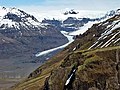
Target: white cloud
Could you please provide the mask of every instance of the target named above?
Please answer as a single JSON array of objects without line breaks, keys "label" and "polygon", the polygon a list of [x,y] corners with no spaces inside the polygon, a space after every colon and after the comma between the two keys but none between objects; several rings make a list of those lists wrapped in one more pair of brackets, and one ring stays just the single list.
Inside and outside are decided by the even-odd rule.
[{"label": "white cloud", "polygon": [[[70,10],[74,8],[69,7],[71,8],[56,8],[50,7],[36,6],[28,6],[30,7],[24,6],[20,6],[22,7],[18,7],[28,13],[32,14],[33,15],[38,19],[41,21],[42,20],[45,18],[49,19],[53,19],[53,18],[61,20],[65,20],[68,16],[67,14],[67,16],[63,14],[66,10]],[[71,17],[74,17],[79,18],[83,17],[87,17],[91,18],[98,17],[98,15],[104,15],[102,14],[106,11],[100,11],[96,10],[98,11],[92,10],[82,10],[78,8],[79,9],[74,9],[78,11],[76,12],[79,12],[79,14]]]},{"label": "white cloud", "polygon": [[19,6],[18,8],[22,9],[27,12],[32,14],[39,19],[44,18],[44,17],[47,18],[49,17],[49,19],[51,15],[51,17],[55,16],[53,17],[58,17],[62,13],[66,10],[66,8],[78,10],[91,10],[104,11],[102,10],[107,11],[109,11],[113,9],[116,9],[119,5],[120,7],[120,1],[118,0],[117,1],[113,0],[43,0],[45,1],[41,3],[43,4],[38,5],[34,5],[34,4],[30,6],[31,5],[27,6]]}]

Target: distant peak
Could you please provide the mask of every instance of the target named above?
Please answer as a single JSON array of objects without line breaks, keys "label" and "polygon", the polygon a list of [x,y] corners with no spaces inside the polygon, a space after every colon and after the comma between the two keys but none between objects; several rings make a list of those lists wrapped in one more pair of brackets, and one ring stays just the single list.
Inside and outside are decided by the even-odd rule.
[{"label": "distant peak", "polygon": [[3,7],[1,8],[5,10],[7,8]]},{"label": "distant peak", "polygon": [[77,12],[73,9],[69,10],[71,11],[67,11],[63,14],[65,15],[72,14],[78,14],[80,12]]}]

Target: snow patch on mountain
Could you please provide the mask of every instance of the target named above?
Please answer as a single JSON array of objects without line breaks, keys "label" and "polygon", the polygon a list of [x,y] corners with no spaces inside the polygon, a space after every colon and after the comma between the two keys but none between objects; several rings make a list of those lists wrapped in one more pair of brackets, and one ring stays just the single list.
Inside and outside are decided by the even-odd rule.
[{"label": "snow patch on mountain", "polygon": [[10,8],[0,7],[0,28],[2,29],[9,28],[13,28],[20,29],[22,27],[27,28],[32,27],[32,28],[41,26],[41,23],[33,16],[29,14],[28,14],[21,10],[16,8]]},{"label": "snow patch on mountain", "polygon": [[[106,23],[103,24],[102,23],[100,25],[104,26],[104,25],[107,25],[107,27],[105,28],[105,31],[101,34],[101,36],[99,37],[96,42],[95,41],[93,45],[89,47],[89,49],[93,48],[93,47],[98,47],[101,46],[102,49],[103,47],[108,47],[111,43],[115,43],[119,41],[119,38],[116,40],[116,38],[115,38],[117,35],[120,35],[120,30],[118,30],[119,31],[113,32],[115,30],[117,29],[120,28],[120,20],[119,19],[112,22],[112,23],[108,23],[107,21]],[[110,37],[111,36],[111,38],[108,39],[105,43],[101,42],[107,39],[108,36]],[[107,24],[108,24],[108,25]]]},{"label": "snow patch on mountain", "polygon": [[92,27],[93,24],[98,23],[98,21],[91,21],[93,22],[88,22],[88,23],[81,27],[79,27],[79,29],[75,31],[69,33],[69,35],[75,35],[73,36],[78,35],[82,34],[88,30],[88,28]]}]

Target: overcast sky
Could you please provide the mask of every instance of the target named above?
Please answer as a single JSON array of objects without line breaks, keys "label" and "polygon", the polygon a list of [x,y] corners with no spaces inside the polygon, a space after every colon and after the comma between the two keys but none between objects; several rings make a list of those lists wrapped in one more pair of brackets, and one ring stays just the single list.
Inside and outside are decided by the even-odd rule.
[{"label": "overcast sky", "polygon": [[107,10],[116,9],[120,7],[120,0],[0,0],[0,6],[15,7],[29,7],[29,9],[34,7],[34,8],[38,7],[42,9],[46,8],[59,9],[68,8],[86,10]]}]

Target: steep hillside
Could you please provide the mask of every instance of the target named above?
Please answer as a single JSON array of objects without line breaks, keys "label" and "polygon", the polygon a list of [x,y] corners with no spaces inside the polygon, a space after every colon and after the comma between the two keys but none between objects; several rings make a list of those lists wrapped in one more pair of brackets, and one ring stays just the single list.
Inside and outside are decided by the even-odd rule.
[{"label": "steep hillside", "polygon": [[103,22],[95,24],[90,28],[83,34],[75,37],[75,41],[64,49],[64,50],[60,52],[55,56],[48,61],[33,72],[30,74],[28,78],[15,86],[11,89],[18,90],[68,90],[119,90],[120,88],[120,28],[119,24],[120,18],[120,14],[118,13],[111,18]]},{"label": "steep hillside", "polygon": [[[100,49],[92,50],[88,50],[76,51],[67,55],[60,55],[60,54],[52,59],[52,60],[43,65],[38,69],[32,73],[30,75],[28,79],[22,82],[15,87],[14,90],[24,90],[22,89],[31,90],[86,90],[90,89],[91,90],[96,89],[94,90],[101,89],[105,89],[105,90],[113,88],[112,90],[119,90],[119,85],[120,81],[119,74],[119,60],[120,56],[119,51],[120,51],[120,47],[119,46],[117,47],[112,47]],[[38,76],[37,74],[38,72]]]}]

